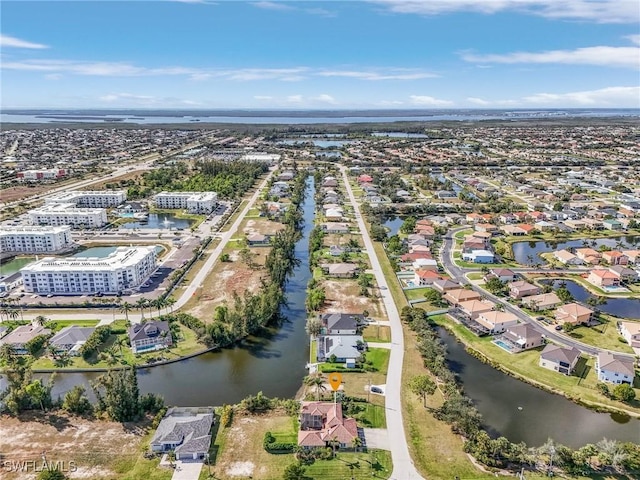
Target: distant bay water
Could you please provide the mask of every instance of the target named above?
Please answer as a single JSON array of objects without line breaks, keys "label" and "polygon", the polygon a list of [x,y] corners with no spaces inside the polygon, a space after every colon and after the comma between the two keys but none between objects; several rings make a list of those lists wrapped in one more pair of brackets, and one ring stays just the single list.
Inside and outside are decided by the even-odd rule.
[{"label": "distant bay water", "polygon": [[589,109],[539,110],[358,110],[306,111],[208,110],[47,110],[40,110],[4,110],[0,115],[0,123],[13,123],[45,124],[56,123],[116,123],[139,124],[186,124],[209,123],[274,124],[325,124],[409,122],[499,120],[578,118],[627,117],[640,117],[640,109]]}]

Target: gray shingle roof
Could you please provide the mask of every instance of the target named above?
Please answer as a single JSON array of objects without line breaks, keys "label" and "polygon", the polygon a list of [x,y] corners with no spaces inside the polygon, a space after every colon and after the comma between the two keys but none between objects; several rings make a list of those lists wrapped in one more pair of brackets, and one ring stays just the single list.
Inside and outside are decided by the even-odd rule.
[{"label": "gray shingle roof", "polygon": [[54,346],[61,345],[67,345],[76,344],[80,342],[85,342],[95,330],[95,327],[81,327],[74,325],[63,328],[49,340],[49,343]]}]

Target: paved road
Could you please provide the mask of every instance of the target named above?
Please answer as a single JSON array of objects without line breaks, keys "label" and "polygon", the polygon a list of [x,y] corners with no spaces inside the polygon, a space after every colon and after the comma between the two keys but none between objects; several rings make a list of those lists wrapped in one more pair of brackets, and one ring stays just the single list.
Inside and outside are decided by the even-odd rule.
[{"label": "paved road", "polygon": [[363,237],[363,241],[368,253],[377,283],[381,290],[382,298],[390,322],[392,343],[385,391],[387,428],[393,464],[393,471],[390,478],[397,480],[409,480],[422,478],[413,465],[409,452],[403,424],[401,394],[402,370],[404,351],[404,342],[402,326],[397,308],[389,291],[388,286],[368,232],[347,177],[346,167],[341,167],[344,183],[353,206],[357,222]]},{"label": "paved road", "polygon": [[[576,348],[586,354],[594,356],[603,351],[608,351],[603,349],[577,341],[557,331],[553,327],[542,325],[520,309],[474,284],[470,287],[485,297],[496,303],[504,304],[505,310],[517,316],[522,323],[527,323],[540,333],[544,334],[546,338],[563,345]],[[469,270],[458,267],[455,263],[453,257],[454,233],[467,227],[463,227],[449,231],[444,239],[442,248],[440,252],[442,265],[453,280],[465,284],[470,284],[464,274]],[[616,351],[608,350],[613,354],[634,358],[633,354],[627,354]],[[559,270],[558,272],[568,273],[572,270]],[[554,271],[543,271],[549,273]],[[517,269],[521,271],[525,269]]]},{"label": "paved road", "polygon": [[[273,169],[255,191],[245,207],[238,216],[228,231],[219,234],[218,236],[221,240],[210,254],[207,260],[198,273],[174,305],[172,309],[176,310],[184,306],[197,291],[201,286],[203,282],[209,274],[218,258],[229,240],[234,236],[245,216],[257,200],[261,191],[273,174]],[[112,313],[107,314],[91,313],[91,311],[76,313],[67,313],[51,314],[47,313],[47,318],[54,320],[65,320],[98,319],[101,324],[110,323],[116,319],[125,319],[124,315]],[[128,316],[130,321],[135,323],[141,321],[141,316],[139,313],[129,312]],[[24,319],[32,319],[40,314],[34,311],[34,313],[24,314]]]}]

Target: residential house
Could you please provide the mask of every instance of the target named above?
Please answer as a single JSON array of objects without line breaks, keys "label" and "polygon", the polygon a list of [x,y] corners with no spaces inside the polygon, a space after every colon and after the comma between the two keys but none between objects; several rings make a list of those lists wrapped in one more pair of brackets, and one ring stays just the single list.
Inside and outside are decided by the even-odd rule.
[{"label": "residential house", "polygon": [[622,321],[618,323],[618,328],[621,335],[633,349],[640,349],[640,322]]},{"label": "residential house", "polygon": [[516,280],[518,276],[512,270],[504,268],[491,268],[487,277],[490,275],[504,283],[509,282]]},{"label": "residential house", "polygon": [[629,263],[629,259],[624,253],[614,250],[609,251],[602,252],[602,259],[611,265],[626,265]]},{"label": "residential house", "polygon": [[602,256],[601,253],[591,248],[578,248],[574,251],[576,252],[576,256],[588,264],[598,264]]},{"label": "residential house", "polygon": [[432,259],[432,255],[431,252],[422,251],[418,252],[412,252],[404,254],[400,257],[401,264],[413,264],[416,260],[421,259]]},{"label": "residential house", "polygon": [[300,427],[298,434],[298,446],[305,448],[317,448],[335,446],[342,448],[352,448],[355,440],[358,436],[358,430],[356,420],[351,418],[344,418],[342,410],[342,404],[338,402],[302,402],[299,421]]},{"label": "residential house", "polygon": [[357,181],[360,183],[370,183],[374,180],[373,179],[370,175],[364,174],[361,175],[357,177]]},{"label": "residential house", "polygon": [[430,286],[437,280],[443,279],[436,271],[429,269],[422,269],[422,268],[415,271],[414,276],[414,284],[421,286]]},{"label": "residential house", "polygon": [[555,251],[553,255],[556,260],[565,265],[581,265],[585,262],[577,256],[565,249],[561,250]]},{"label": "residential house", "polygon": [[27,325],[18,326],[0,340],[0,345],[10,345],[13,347],[14,353],[21,355],[27,354],[26,343],[41,335],[49,336],[52,332],[48,329],[34,322]]},{"label": "residential house", "polygon": [[522,299],[522,303],[529,308],[534,311],[541,311],[551,309],[556,307],[562,303],[562,302],[556,294],[552,292],[550,293],[544,293],[536,295],[526,297]]},{"label": "residential house", "polygon": [[326,176],[321,185],[324,188],[328,187],[333,188],[338,186],[338,182],[336,178],[331,176]]},{"label": "residential house", "polygon": [[635,376],[634,361],[632,357],[613,354],[608,351],[602,351],[596,356],[595,370],[599,381],[616,384],[626,383],[632,385]]},{"label": "residential house", "polygon": [[603,219],[602,224],[605,229],[618,231],[623,230],[623,226],[621,222],[615,219]]},{"label": "residential house", "polygon": [[562,305],[558,307],[555,313],[555,318],[559,324],[569,323],[575,325],[587,325],[593,317],[594,311],[578,303],[573,302],[568,304]]},{"label": "residential house", "polygon": [[8,327],[4,326],[0,326],[0,338],[4,337],[8,332],[9,331]]},{"label": "residential house", "polygon": [[269,236],[263,234],[257,233],[252,233],[254,234],[247,235],[246,239],[249,246],[264,246],[269,245],[270,241]]},{"label": "residential house", "polygon": [[447,279],[442,279],[440,280],[436,280],[432,283],[432,287],[436,290],[442,294],[450,290],[455,290],[460,288],[460,284]]},{"label": "residential house", "polygon": [[468,253],[463,253],[462,256],[463,260],[474,263],[479,263],[484,264],[493,263],[495,258],[493,253],[487,250],[473,250]]},{"label": "residential house", "polygon": [[316,338],[317,346],[317,362],[329,361],[334,354],[336,362],[346,362],[354,365],[356,360],[361,356],[365,346],[362,335],[321,335]]},{"label": "residential house", "polygon": [[576,230],[581,230],[586,228],[586,225],[584,221],[579,219],[568,219],[564,221],[564,224]]},{"label": "residential house", "polygon": [[325,212],[325,216],[326,220],[330,222],[342,220],[344,215],[343,210],[340,208],[330,208],[332,209],[327,209]]},{"label": "residential house", "polygon": [[59,353],[66,352],[72,355],[78,355],[82,346],[87,340],[91,334],[95,331],[95,327],[83,327],[72,325],[62,329],[49,340],[49,345]]},{"label": "residential house", "polygon": [[[459,306],[463,302],[473,300],[480,300],[481,297],[479,293],[473,290],[464,289],[457,287],[459,288],[446,291],[443,297],[447,302],[453,306]],[[436,282],[434,282],[434,286],[436,289]]]},{"label": "residential house", "polygon": [[323,334],[328,335],[356,335],[358,331],[358,325],[364,322],[364,317],[362,314],[348,313],[326,313],[319,316],[323,326]]},{"label": "residential house", "polygon": [[211,430],[214,420],[213,409],[208,407],[187,408],[171,407],[161,421],[150,443],[150,449],[154,452],[166,452],[173,451],[177,460],[193,460],[205,458],[208,454],[211,442]]},{"label": "residential house", "polygon": [[471,319],[475,320],[480,314],[485,313],[491,311],[495,308],[496,304],[490,301],[484,301],[473,299],[474,300],[463,301],[459,303],[458,308],[461,312]]},{"label": "residential house", "polygon": [[357,264],[349,263],[334,263],[330,264],[321,264],[320,266],[325,274],[332,277],[341,278],[351,278],[355,276],[358,272],[359,268]]},{"label": "residential house", "polygon": [[567,375],[571,374],[580,358],[580,351],[573,347],[562,347],[557,345],[547,344],[541,353],[539,361],[539,365],[544,368],[558,372]]},{"label": "residential house", "polygon": [[349,248],[338,245],[331,245],[329,248],[329,254],[334,257],[338,257],[345,253],[349,253]]},{"label": "residential house", "polygon": [[412,266],[414,270],[420,270],[418,269],[437,271],[438,269],[437,261],[431,258],[418,258],[413,262]]},{"label": "residential house", "polygon": [[167,321],[155,321],[151,320],[144,323],[136,324],[129,328],[129,338],[133,352],[138,353],[162,349],[169,347],[173,344],[172,336],[170,330],[169,325]]},{"label": "residential house", "polygon": [[523,351],[541,346],[544,342],[543,336],[529,324],[522,324],[506,328],[504,333],[499,339],[505,340],[513,347],[515,351]]},{"label": "residential house", "polygon": [[504,332],[506,328],[514,326],[518,324],[518,318],[512,313],[493,310],[479,313],[476,319],[474,320],[489,330],[490,335]]},{"label": "residential house", "polygon": [[595,269],[591,270],[586,280],[598,287],[620,287],[620,276],[616,273],[609,270],[603,269]]},{"label": "residential house", "polygon": [[540,294],[542,292],[541,288],[528,282],[522,280],[518,281],[512,282],[507,285],[509,289],[509,295],[511,298],[518,299],[529,296],[536,295]]},{"label": "residential house", "polygon": [[626,250],[621,253],[624,253],[627,257],[629,261],[629,263],[634,264],[639,264],[640,262],[640,250]]},{"label": "residential house", "polygon": [[609,271],[610,271],[618,275],[622,281],[629,283],[635,283],[638,279],[638,271],[625,267],[621,265],[617,265],[609,267]]},{"label": "residential house", "polygon": [[326,233],[330,233],[343,234],[349,233],[349,225],[345,223],[328,222],[322,224],[322,228]]}]

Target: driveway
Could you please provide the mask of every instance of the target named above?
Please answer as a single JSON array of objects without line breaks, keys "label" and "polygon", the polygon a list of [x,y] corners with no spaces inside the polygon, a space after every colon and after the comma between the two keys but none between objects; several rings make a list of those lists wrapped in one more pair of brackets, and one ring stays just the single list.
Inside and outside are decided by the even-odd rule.
[{"label": "driveway", "polygon": [[380,449],[390,451],[390,444],[387,429],[377,428],[363,428],[362,431],[364,438],[363,445],[370,449]]},{"label": "driveway", "polygon": [[185,461],[177,460],[175,469],[171,480],[198,480],[201,471],[203,466],[203,461]]}]

